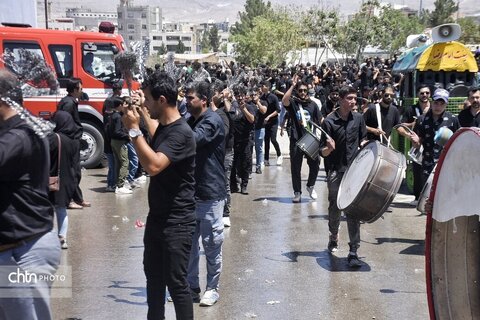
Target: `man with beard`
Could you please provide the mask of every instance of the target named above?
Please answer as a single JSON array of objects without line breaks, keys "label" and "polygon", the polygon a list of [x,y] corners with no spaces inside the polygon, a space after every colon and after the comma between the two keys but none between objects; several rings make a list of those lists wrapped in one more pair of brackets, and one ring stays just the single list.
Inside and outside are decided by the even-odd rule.
[{"label": "man with beard", "polygon": [[469,107],[461,111],[458,116],[458,119],[461,127],[480,127],[480,87],[474,87],[469,90],[469,94],[468,101],[470,105]]},{"label": "man with beard", "polygon": [[[319,125],[321,124],[322,116],[315,102],[309,99],[307,84],[299,81],[299,76],[295,75],[291,86],[283,97],[282,102],[289,114],[291,121],[291,125],[289,129],[290,145],[290,155],[292,183],[294,191],[294,195],[292,202],[297,203],[301,202],[301,170],[304,153],[297,147],[296,143],[306,133],[307,127],[312,125],[307,122],[311,121]],[[320,159],[312,159],[307,156],[307,163],[309,167],[309,174],[306,188],[311,198],[315,200],[317,196],[314,186],[318,175]],[[298,97],[291,96],[295,88],[296,89]]]},{"label": "man with beard", "polygon": [[267,109],[264,120],[265,126],[265,145],[264,162],[265,166],[270,166],[269,159],[270,142],[272,143],[275,149],[277,157],[276,165],[281,165],[283,161],[283,157],[281,153],[280,147],[277,141],[278,120],[278,116],[280,112],[280,108],[279,101],[276,95],[270,92],[271,85],[269,81],[263,81],[261,84],[261,89],[262,95],[260,99],[267,102]]},{"label": "man with beard", "polygon": [[448,127],[453,133],[460,127],[458,118],[449,112],[445,110],[448,103],[449,95],[448,91],[444,89],[438,89],[434,91],[433,102],[429,111],[418,119],[415,128],[416,135],[411,137],[413,145],[418,147],[422,144],[424,148],[422,156],[422,182],[427,181],[428,177],[437,163],[444,146],[435,143],[434,138],[436,132],[442,127]]},{"label": "man with beard", "polygon": [[225,135],[224,124],[220,116],[208,107],[211,99],[210,86],[205,80],[191,83],[186,92],[187,108],[191,116],[187,121],[193,131],[196,143],[195,172],[196,227],[193,238],[188,269],[188,280],[191,290],[196,293],[194,301],[198,301],[200,296],[199,265],[200,259],[199,240],[201,236],[206,260],[207,279],[205,292],[200,302],[200,306],[210,306],[216,303],[219,298],[218,288],[222,265],[222,248],[224,237],[223,213],[226,196],[226,188],[224,164],[225,150]]},{"label": "man with beard", "polygon": [[[195,141],[192,131],[176,107],[177,89],[175,82],[166,72],[158,71],[148,77],[143,84],[144,95],[139,91],[140,110],[134,107],[126,111],[123,117],[123,122],[128,131],[143,167],[151,176],[148,194],[149,209],[144,237],[144,270],[147,281],[147,298],[148,308],[147,319],[165,319],[165,295],[167,286],[173,300],[177,319],[194,319],[192,297],[187,280],[187,266],[192,243],[192,236],[195,229],[195,201],[194,197],[195,187],[194,171],[195,163]],[[142,114],[152,139],[150,146],[140,129],[140,116],[138,110]]]},{"label": "man with beard", "polygon": [[[430,98],[431,94],[429,86],[425,84],[421,84],[418,89],[418,99],[419,99],[417,103],[408,107],[403,115],[402,121],[405,125],[411,129],[413,129],[415,125],[416,119],[419,119],[423,114],[427,113],[430,108]],[[423,187],[422,170],[422,165],[412,161],[412,167],[414,183],[413,187],[413,191],[415,198],[410,204],[416,206],[421,192]]]},{"label": "man with beard", "polygon": [[337,86],[333,86],[335,87],[332,87],[329,93],[325,104],[323,104],[323,108],[321,110],[322,117],[325,119],[336,107],[339,97],[338,92],[339,94],[339,89]]},{"label": "man with beard", "polygon": [[400,123],[400,114],[397,108],[393,103],[394,90],[390,85],[382,91],[380,103],[370,105],[368,109],[364,112],[364,117],[368,132],[367,136],[368,140],[377,140],[387,144],[386,140],[390,135],[394,126]]}]

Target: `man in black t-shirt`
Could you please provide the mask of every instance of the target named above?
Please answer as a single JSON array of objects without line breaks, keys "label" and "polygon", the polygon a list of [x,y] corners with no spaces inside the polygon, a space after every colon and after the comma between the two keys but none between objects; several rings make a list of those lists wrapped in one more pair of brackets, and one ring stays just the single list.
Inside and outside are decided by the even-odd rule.
[{"label": "man in black t-shirt", "polygon": [[[400,123],[400,114],[397,108],[393,103],[394,92],[393,88],[389,86],[382,91],[382,100],[377,104],[370,105],[364,114],[365,123],[368,131],[367,138],[370,140],[378,140],[387,145],[387,140],[390,135],[394,126]],[[378,115],[380,113],[380,120],[379,122]]]},{"label": "man in black t-shirt", "polygon": [[468,104],[470,105],[465,109],[460,112],[458,116],[458,119],[461,127],[480,127],[480,87],[475,87],[469,90]]},{"label": "man in black t-shirt", "polygon": [[271,85],[269,81],[263,81],[261,84],[262,95],[260,99],[266,101],[267,105],[267,109],[264,120],[265,124],[265,149],[264,160],[265,166],[270,166],[269,160],[270,142],[272,143],[275,149],[277,157],[276,165],[281,165],[283,161],[280,148],[276,138],[278,129],[278,116],[280,113],[280,108],[279,101],[276,95],[270,92],[270,85]]},{"label": "man in black t-shirt", "polygon": [[[165,72],[157,71],[146,79],[143,85],[144,95],[139,92],[142,109],[133,108],[124,113],[123,119],[143,167],[149,174],[151,178],[148,193],[149,210],[144,237],[144,269],[147,280],[148,319],[165,319],[165,295],[167,286],[175,307],[177,319],[194,319],[192,297],[187,280],[187,267],[192,244],[192,238],[195,228],[195,181],[194,176],[196,145],[193,132],[186,122],[180,115],[176,106],[177,90],[175,83]],[[139,128],[140,124],[140,116],[138,110],[143,115],[152,139],[149,145]]]},{"label": "man in black t-shirt", "polygon": [[[337,205],[337,197],[341,181],[345,172],[355,156],[358,149],[365,140],[367,132],[365,123],[361,113],[351,111],[356,104],[357,93],[354,87],[341,87],[339,94],[340,98],[339,103],[340,107],[326,118],[322,123],[322,127],[332,139],[327,139],[326,135],[322,135],[321,144],[321,154],[325,159],[325,166],[328,171],[327,181],[329,208],[328,206],[329,223],[328,221],[330,235],[328,245],[328,250],[332,253],[338,250],[338,231],[340,223],[341,213]],[[347,258],[349,267],[360,267],[362,264],[358,258],[357,251],[360,245],[360,222],[349,215],[346,215],[348,231],[350,240],[349,244],[350,250]]]},{"label": "man in black t-shirt", "polygon": [[[289,114],[291,121],[291,125],[289,129],[290,145],[290,156],[292,183],[294,191],[294,195],[292,202],[297,203],[301,202],[301,170],[304,154],[297,146],[297,141],[301,139],[306,132],[307,128],[311,128],[310,120],[320,126],[322,117],[319,109],[315,102],[309,99],[307,83],[299,82],[298,74],[293,77],[293,83],[282,100],[282,102]],[[310,196],[313,200],[317,199],[317,195],[314,189],[319,170],[320,158],[313,159],[307,155],[307,163],[309,167],[309,174],[306,188]],[[298,97],[292,97],[293,89],[296,89]]]}]

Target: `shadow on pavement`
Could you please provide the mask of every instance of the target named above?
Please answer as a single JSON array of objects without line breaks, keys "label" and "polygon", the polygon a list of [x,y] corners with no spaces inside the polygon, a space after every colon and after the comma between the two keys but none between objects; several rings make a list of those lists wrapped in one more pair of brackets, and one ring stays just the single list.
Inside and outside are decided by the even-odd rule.
[{"label": "shadow on pavement", "polygon": [[135,291],[129,294],[129,295],[133,297],[144,297],[146,301],[142,302],[132,301],[122,298],[119,298],[115,295],[112,294],[106,295],[106,297],[112,299],[116,302],[129,304],[136,305],[147,305],[146,298],[146,288],[144,287],[139,287],[121,286],[130,283],[127,281],[111,281],[114,283],[107,288],[125,289],[127,290],[131,290]]},{"label": "shadow on pavement", "polygon": [[371,271],[371,267],[366,263],[362,260],[362,266],[358,268],[352,268],[348,266],[347,257],[338,257],[330,253],[326,250],[322,251],[294,251],[282,253],[282,255],[288,258],[292,262],[297,262],[299,257],[312,257],[316,258],[317,264],[324,269],[328,271],[335,272],[367,272]]},{"label": "shadow on pavement", "polygon": [[423,256],[425,252],[425,241],[420,239],[420,240],[411,239],[397,238],[376,238],[377,242],[378,243],[372,243],[370,244],[377,245],[381,245],[385,243],[403,243],[412,244],[410,247],[406,248],[399,252],[400,254],[417,255],[421,255]]}]

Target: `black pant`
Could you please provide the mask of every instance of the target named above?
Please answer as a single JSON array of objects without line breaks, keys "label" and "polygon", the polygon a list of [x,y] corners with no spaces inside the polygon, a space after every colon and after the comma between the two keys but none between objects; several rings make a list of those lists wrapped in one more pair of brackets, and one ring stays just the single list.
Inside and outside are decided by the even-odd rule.
[{"label": "black pant", "polygon": [[144,238],[144,270],[147,281],[147,296],[148,310],[147,319],[152,320],[164,319],[165,315],[165,300],[166,286],[168,288],[174,304],[177,319],[194,319],[193,314],[193,303],[187,279],[187,269],[192,243],[192,239],[195,228],[195,222],[187,225],[182,225],[166,226],[159,223],[148,217]]},{"label": "black pant", "polygon": [[[296,145],[297,140],[290,138],[290,155],[291,169],[292,185],[295,192],[301,192],[301,171],[303,160],[304,154]],[[311,187],[315,185],[319,170],[320,159],[314,160],[307,156],[307,163],[309,167],[309,173],[307,182],[307,186]]]},{"label": "black pant", "polygon": [[418,200],[420,195],[423,188],[423,186],[426,181],[423,180],[423,171],[422,166],[414,162],[412,162],[413,180],[414,178],[413,188],[413,192],[416,200]]},{"label": "black pant", "polygon": [[235,141],[234,150],[234,159],[232,169],[232,174],[231,178],[234,186],[238,186],[238,179],[242,187],[247,187],[249,179],[249,175],[252,167],[252,155],[253,141],[253,137],[249,137],[248,139],[244,139],[239,141]]},{"label": "black pant", "polygon": [[270,142],[272,143],[276,151],[277,157],[281,155],[281,152],[277,139],[278,124],[267,124],[265,127],[265,136],[264,141],[265,145],[264,160],[269,160]]},{"label": "black pant", "polygon": [[[337,236],[339,228],[341,217],[341,211],[337,206],[337,197],[339,189],[340,184],[343,177],[344,173],[341,172],[331,171],[327,178],[328,198],[329,204],[328,211],[328,215],[329,223],[328,221],[329,231],[332,236]],[[349,236],[349,241],[350,251],[356,252],[360,245],[360,221],[351,217],[348,213],[346,216],[348,232]]]},{"label": "black pant", "polygon": [[76,150],[75,155],[73,159],[74,177],[75,177],[76,187],[72,196],[72,200],[77,203],[79,204],[83,203],[84,200],[82,191],[80,187],[80,183],[82,174],[80,159],[80,140],[72,140],[75,145]]}]

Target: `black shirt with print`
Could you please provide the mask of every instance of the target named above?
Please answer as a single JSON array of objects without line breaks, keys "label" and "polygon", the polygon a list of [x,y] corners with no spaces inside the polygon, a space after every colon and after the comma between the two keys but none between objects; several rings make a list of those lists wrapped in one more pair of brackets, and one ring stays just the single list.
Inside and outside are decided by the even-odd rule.
[{"label": "black shirt with print", "polygon": [[480,112],[478,112],[475,116],[471,114],[471,110],[472,109],[468,108],[466,109],[461,111],[458,116],[459,123],[461,127],[480,127]]},{"label": "black shirt with print", "polygon": [[445,111],[435,122],[431,109],[427,113],[419,118],[415,127],[415,131],[421,139],[424,150],[423,151],[422,167],[425,174],[429,174],[433,169],[440,156],[443,147],[434,142],[434,137],[437,131],[442,127],[448,127],[453,133],[460,127],[458,119],[456,116],[447,111]]}]

